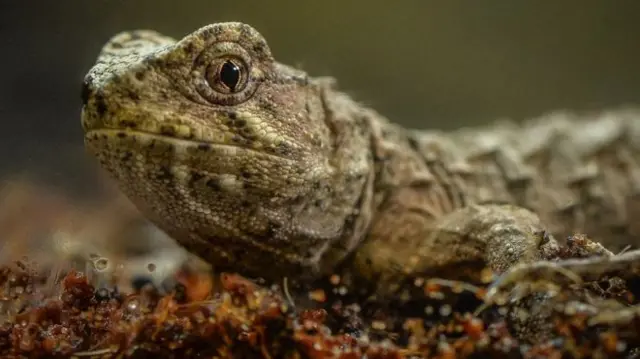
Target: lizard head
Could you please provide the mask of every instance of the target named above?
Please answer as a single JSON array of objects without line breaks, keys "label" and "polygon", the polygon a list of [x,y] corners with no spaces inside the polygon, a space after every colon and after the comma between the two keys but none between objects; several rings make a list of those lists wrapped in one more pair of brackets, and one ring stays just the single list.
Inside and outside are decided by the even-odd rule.
[{"label": "lizard head", "polygon": [[253,27],[238,23],[220,23],[204,27],[178,41],[151,31],[138,31],[118,34],[105,45],[96,63],[86,76],[83,89],[82,125],[85,132],[85,145],[143,213],[187,248],[218,266],[270,278],[304,267],[316,270],[322,264],[320,259],[332,246],[355,234],[349,232],[371,172],[371,161],[362,110],[344,95],[334,91],[329,81],[310,78],[306,73],[276,62],[264,38]]}]

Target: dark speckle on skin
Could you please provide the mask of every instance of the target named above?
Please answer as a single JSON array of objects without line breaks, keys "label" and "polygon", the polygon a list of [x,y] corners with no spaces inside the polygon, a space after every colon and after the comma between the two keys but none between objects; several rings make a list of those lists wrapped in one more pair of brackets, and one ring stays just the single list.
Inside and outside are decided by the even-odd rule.
[{"label": "dark speckle on skin", "polygon": [[205,34],[205,37],[209,37],[212,35],[216,37],[218,37],[223,34],[224,30],[223,28],[219,27],[212,27],[214,28],[209,28]]},{"label": "dark speckle on skin", "polygon": [[125,163],[128,162],[132,158],[133,154],[131,151],[127,151],[124,156],[121,157],[121,162]]},{"label": "dark speckle on skin", "polygon": [[411,148],[415,151],[419,153],[423,150],[420,148],[420,144],[417,139],[413,136],[409,136],[408,138],[408,142]]},{"label": "dark speckle on skin", "polygon": [[207,151],[211,149],[210,145],[206,144],[199,144],[197,147],[198,150],[203,151]]},{"label": "dark speckle on skin", "polygon": [[104,98],[102,94],[97,94],[94,96],[97,114],[100,117],[104,116],[107,110],[107,107]]},{"label": "dark speckle on skin", "polygon": [[216,191],[220,191],[221,189],[221,187],[218,180],[216,179],[210,179],[206,181],[206,186]]},{"label": "dark speckle on skin", "polygon": [[193,171],[191,172],[190,173],[189,182],[189,186],[190,188],[194,188],[195,187],[194,183],[195,183],[202,179],[205,176],[200,173]]},{"label": "dark speckle on skin", "polygon": [[118,132],[117,135],[118,138],[125,138],[126,136],[127,135],[123,132]]},{"label": "dark speckle on skin", "polygon": [[240,132],[247,140],[251,141],[255,141],[257,137],[256,136],[250,129],[246,128],[240,128]]},{"label": "dark speckle on skin", "polygon": [[168,167],[162,166],[161,168],[160,166],[159,172],[158,179],[167,179],[172,180],[173,178],[174,177]]},{"label": "dark speckle on skin", "polygon": [[[230,115],[230,117],[226,119],[225,124],[226,125],[230,127],[233,127],[241,129],[247,131],[249,130],[245,128],[246,122],[246,120],[242,119],[237,119],[235,116],[231,117]],[[249,132],[245,132],[245,134],[247,133]]]},{"label": "dark speckle on skin", "polygon": [[138,102],[140,99],[140,95],[134,91],[127,91],[127,94],[129,98],[136,102]]},{"label": "dark speckle on skin", "polygon": [[127,128],[135,129],[137,127],[137,123],[134,121],[124,119],[120,121],[120,126]]},{"label": "dark speckle on skin", "polygon": [[123,82],[121,77],[115,76],[111,78],[111,82],[115,85],[121,85],[122,83]]},{"label": "dark speckle on skin", "polygon": [[175,128],[172,126],[162,126],[160,130],[160,133],[164,135],[171,136],[175,136],[176,132],[175,133]]},{"label": "dark speckle on skin", "polygon": [[161,58],[151,57],[147,58],[146,57],[143,63],[149,67],[166,68],[170,68],[171,64],[167,61]]},{"label": "dark speckle on skin", "polygon": [[130,40],[128,41],[135,41],[143,39],[143,38],[140,33],[141,32],[136,31],[132,31],[131,33],[130,31]]},{"label": "dark speckle on skin", "polygon": [[184,49],[185,51],[186,52],[190,54],[195,52],[195,48],[193,43],[189,42],[190,43],[187,43]]},{"label": "dark speckle on skin", "polygon": [[253,51],[257,53],[263,53],[266,46],[266,44],[264,41],[260,41],[253,45]]}]

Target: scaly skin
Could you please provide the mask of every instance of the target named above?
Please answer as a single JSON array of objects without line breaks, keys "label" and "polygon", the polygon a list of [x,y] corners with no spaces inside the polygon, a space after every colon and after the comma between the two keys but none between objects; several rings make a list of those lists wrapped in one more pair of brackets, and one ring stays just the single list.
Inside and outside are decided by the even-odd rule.
[{"label": "scaly skin", "polygon": [[409,274],[433,274],[463,278],[486,264],[499,273],[516,264],[554,257],[558,247],[552,235],[563,236],[577,230],[618,245],[634,241],[640,226],[631,219],[638,215],[640,126],[638,116],[633,110],[605,113],[579,120],[560,112],[522,126],[502,123],[486,129],[470,129],[450,133],[405,130],[336,89],[333,79],[315,78],[275,61],[264,38],[252,27],[238,23],[217,23],[200,29],[177,42],[149,30],[119,34],[108,43],[84,81],[82,121],[86,145],[143,213],[188,249],[212,263],[216,268],[277,281],[286,276],[305,281],[336,270],[367,280],[381,293],[392,291]]}]

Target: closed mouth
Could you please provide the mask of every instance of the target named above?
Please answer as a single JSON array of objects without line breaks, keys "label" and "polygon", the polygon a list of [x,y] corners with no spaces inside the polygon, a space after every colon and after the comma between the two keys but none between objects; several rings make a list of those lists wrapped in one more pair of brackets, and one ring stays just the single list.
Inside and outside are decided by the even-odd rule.
[{"label": "closed mouth", "polygon": [[194,139],[188,139],[166,134],[148,131],[129,129],[99,128],[86,131],[85,136],[86,140],[95,140],[111,138],[124,139],[133,139],[138,141],[143,145],[150,145],[155,142],[170,144],[177,148],[190,149],[194,149],[205,152],[212,150],[225,148],[244,151],[262,156],[266,156],[276,158],[280,160],[292,161],[291,159],[278,154],[268,153],[264,151],[239,144],[233,144],[214,142],[202,141]]}]

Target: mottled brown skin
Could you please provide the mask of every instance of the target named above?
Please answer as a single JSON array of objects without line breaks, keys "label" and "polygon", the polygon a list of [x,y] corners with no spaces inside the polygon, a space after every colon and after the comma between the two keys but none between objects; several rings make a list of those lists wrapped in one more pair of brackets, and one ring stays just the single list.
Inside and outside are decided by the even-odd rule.
[{"label": "mottled brown skin", "polygon": [[118,34],[104,48],[98,60],[85,79],[82,120],[86,145],[143,213],[187,248],[221,269],[278,282],[283,278],[312,279],[342,267],[373,284],[380,293],[394,290],[394,285],[411,273],[455,277],[466,269],[488,265],[499,273],[514,265],[555,256],[557,243],[545,230],[559,237],[578,230],[619,246],[637,240],[638,226],[632,219],[638,214],[640,126],[637,112],[622,110],[579,119],[568,113],[556,113],[521,126],[505,123],[484,129],[467,129],[451,133],[405,130],[338,90],[332,78],[311,78],[305,73],[275,61],[264,38],[252,27],[239,23],[218,23],[201,28],[178,42],[149,30]]}]

